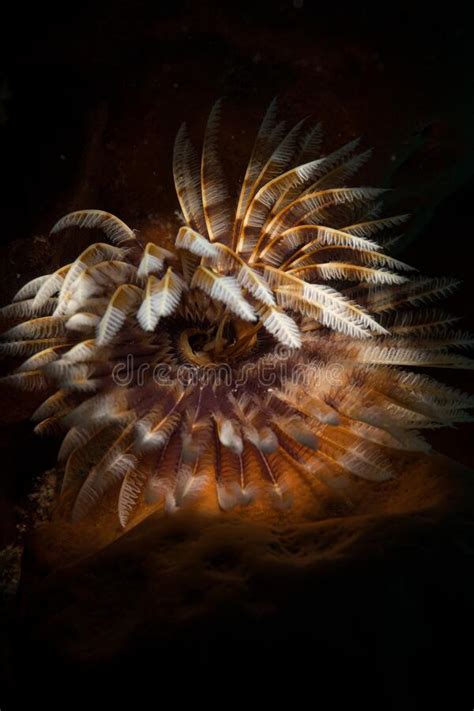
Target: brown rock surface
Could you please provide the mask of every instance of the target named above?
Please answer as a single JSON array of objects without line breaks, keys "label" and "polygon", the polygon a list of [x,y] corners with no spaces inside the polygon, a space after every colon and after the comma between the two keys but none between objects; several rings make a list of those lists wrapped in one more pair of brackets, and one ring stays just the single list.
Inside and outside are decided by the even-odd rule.
[{"label": "brown rock surface", "polygon": [[463,584],[467,554],[472,557],[474,538],[466,522],[472,517],[472,473],[442,457],[418,459],[396,480],[375,489],[353,515],[322,520],[296,520],[289,516],[271,521],[251,520],[235,515],[206,515],[185,511],[172,516],[152,515],[104,547],[107,531],[113,539],[113,526],[86,524],[80,527],[54,522],[37,529],[26,548],[15,668],[39,685],[49,672],[61,681],[47,693],[51,705],[60,704],[67,689],[68,705],[90,698],[121,702],[150,686],[174,692],[183,704],[205,696],[214,683],[228,684],[224,697],[245,702],[251,688],[269,702],[278,698],[286,679],[298,680],[302,700],[317,685],[319,691],[341,701],[364,692],[367,703],[377,698],[382,709],[399,700],[401,708],[425,708],[409,704],[448,694],[441,675],[457,670],[458,695],[467,691],[467,656],[455,645],[463,625],[462,637],[471,629],[472,583]]}]

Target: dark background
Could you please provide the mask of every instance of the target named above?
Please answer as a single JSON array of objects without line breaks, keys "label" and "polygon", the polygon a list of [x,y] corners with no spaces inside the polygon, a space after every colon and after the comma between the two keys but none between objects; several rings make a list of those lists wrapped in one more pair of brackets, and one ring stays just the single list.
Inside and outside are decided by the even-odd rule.
[{"label": "dark background", "polygon": [[[4,184],[0,194],[1,298],[6,303],[20,285],[56,262],[57,253],[44,238],[55,220],[70,209],[96,207],[117,213],[133,227],[161,217],[172,220],[176,207],[171,174],[172,141],[182,120],[186,119],[192,134],[199,138],[210,106],[221,95],[224,99],[224,149],[231,173],[238,176],[260,117],[271,97],[279,94],[283,114],[295,122],[308,113],[324,123],[327,151],[361,134],[364,147],[374,146],[374,158],[364,171],[363,182],[394,186],[393,204],[414,213],[401,257],[429,274],[457,275],[465,285],[451,301],[452,310],[466,317],[467,326],[472,323],[472,258],[474,186],[474,107],[471,23],[467,10],[455,3],[428,6],[412,3],[353,3],[351,7],[305,0],[245,3],[115,1],[11,7],[4,19],[0,71],[0,155]],[[36,474],[53,465],[56,445],[33,437],[29,423],[22,425],[14,407],[8,406],[5,418],[0,534],[4,542],[11,540],[15,529],[15,506],[21,503]],[[473,464],[472,429],[463,426],[454,431],[436,433],[436,448],[466,464]],[[466,666],[447,663],[445,670],[452,692],[450,710],[470,708]],[[397,675],[394,671],[379,708],[424,709],[423,694],[396,693]],[[457,644],[446,609],[441,610],[441,644]],[[473,391],[471,376],[442,373],[444,379]],[[460,575],[473,560],[470,550],[462,566],[444,573],[453,574],[461,591]],[[454,623],[459,625],[473,610],[466,598]],[[422,663],[425,680],[429,678],[429,666]],[[380,655],[389,654],[381,642]],[[428,642],[424,651],[431,660]],[[306,678],[312,670],[304,665]]]},{"label": "dark background", "polygon": [[[459,254],[470,231],[466,219],[472,186],[472,123],[474,107],[469,15],[456,3],[437,8],[415,3],[344,4],[281,0],[253,3],[119,1],[18,7],[2,37],[1,132],[2,169],[6,181],[1,198],[2,242],[48,230],[60,207],[77,185],[78,174],[87,171],[85,154],[93,135],[100,134],[92,151],[101,170],[88,172],[89,194],[106,209],[115,205],[132,221],[150,212],[169,211],[172,200],[170,158],[174,134],[184,119],[199,136],[209,108],[217,97],[223,97],[233,131],[225,149],[231,160],[240,145],[243,159],[248,152],[257,122],[270,99],[277,93],[290,121],[309,114],[324,122],[327,150],[357,135],[363,135],[365,146],[374,146],[376,158],[368,175],[377,183],[377,164],[390,174],[391,184],[416,194],[411,206],[428,221],[436,207],[436,215],[420,239],[421,268],[467,273]],[[449,233],[451,248],[445,249]]]}]

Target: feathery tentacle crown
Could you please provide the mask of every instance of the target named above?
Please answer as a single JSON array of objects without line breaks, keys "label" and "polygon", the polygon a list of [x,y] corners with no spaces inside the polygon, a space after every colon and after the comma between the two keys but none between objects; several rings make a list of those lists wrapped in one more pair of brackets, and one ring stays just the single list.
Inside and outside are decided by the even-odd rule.
[{"label": "feathery tentacle crown", "polygon": [[81,210],[65,216],[53,227],[52,234],[78,227],[101,230],[108,241],[90,245],[74,262],[26,284],[4,310],[4,317],[22,322],[4,333],[4,352],[26,358],[9,379],[25,389],[47,389],[52,392],[34,414],[38,432],[64,433],[58,459],[64,467],[62,502],[76,521],[90,512],[108,489],[117,488],[119,521],[126,526],[139,503],[160,502],[168,511],[210,495],[223,511],[260,499],[286,508],[302,476],[326,489],[354,476],[381,482],[393,475],[389,450],[427,450],[418,430],[466,421],[473,399],[423,374],[406,371],[406,366],[472,368],[472,362],[451,350],[471,344],[473,338],[451,328],[454,318],[429,304],[457,286],[455,280],[415,277],[410,267],[385,253],[393,232],[407,216],[379,217],[380,189],[346,186],[369,153],[357,153],[357,140],[320,158],[321,126],[307,129],[302,121],[286,135],[272,102],[260,127],[234,211],[225,183],[217,146],[220,105],[214,106],[208,121],[200,163],[183,125],[176,138],[173,161],[174,181],[184,220],[171,251],[153,242],[145,243],[117,217],[99,210]]}]

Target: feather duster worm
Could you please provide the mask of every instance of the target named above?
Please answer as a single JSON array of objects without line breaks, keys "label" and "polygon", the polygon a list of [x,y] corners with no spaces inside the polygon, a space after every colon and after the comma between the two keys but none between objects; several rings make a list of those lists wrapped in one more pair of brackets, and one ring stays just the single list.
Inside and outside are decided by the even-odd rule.
[{"label": "feather duster worm", "polygon": [[23,389],[48,389],[52,393],[34,413],[38,432],[64,433],[58,459],[64,468],[62,489],[74,521],[86,516],[110,488],[118,489],[118,518],[125,527],[140,501],[161,502],[172,511],[211,492],[223,511],[259,499],[285,508],[292,502],[291,472],[301,472],[328,488],[353,475],[378,482],[393,476],[389,450],[426,450],[418,431],[468,420],[473,399],[423,374],[410,372],[406,367],[472,368],[472,362],[454,351],[472,343],[472,337],[452,329],[453,318],[430,304],[454,290],[456,281],[413,276],[413,269],[386,253],[391,234],[408,216],[379,217],[381,189],[347,187],[347,182],[369,156],[358,153],[356,140],[320,158],[321,127],[306,129],[302,121],[286,135],[272,103],[258,133],[234,212],[216,148],[220,109],[218,103],[210,113],[200,162],[183,125],[176,138],[173,162],[174,181],[184,221],[170,250],[152,242],[145,244],[121,219],[100,210],[82,210],[66,215],[53,227],[52,235],[73,227],[100,230],[108,241],[92,244],[72,263],[24,285],[3,315],[22,322],[4,334],[3,352],[26,359],[9,378]]}]

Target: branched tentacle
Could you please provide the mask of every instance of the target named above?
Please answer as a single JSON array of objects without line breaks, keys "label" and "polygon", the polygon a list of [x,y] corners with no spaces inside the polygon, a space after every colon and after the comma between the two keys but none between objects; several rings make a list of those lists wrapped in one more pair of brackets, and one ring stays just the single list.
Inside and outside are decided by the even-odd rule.
[{"label": "branched tentacle", "polygon": [[272,102],[259,129],[234,212],[217,143],[221,109],[216,103],[209,118],[200,160],[183,125],[177,134],[173,159],[174,182],[184,221],[171,247],[140,240],[120,218],[100,210],[79,210],[63,217],[52,229],[52,235],[81,228],[100,230],[109,241],[91,244],[71,263],[25,284],[0,314],[5,324],[0,350],[13,360],[14,372],[5,378],[7,384],[29,391],[45,391],[45,399],[32,416],[38,432],[64,435],[58,458],[64,473],[59,511],[77,520],[92,513],[104,496],[117,495],[118,519],[124,528],[144,506],[172,512],[185,506],[211,506],[227,512],[259,500],[286,510],[304,479],[315,496],[335,495],[346,503],[344,491],[358,480],[386,481],[396,474],[392,454],[402,450],[429,452],[421,431],[471,420],[474,398],[408,368],[473,368],[473,361],[458,351],[473,347],[474,337],[455,328],[455,318],[432,303],[449,295],[459,284],[454,279],[413,276],[411,267],[385,253],[409,215],[382,216],[379,199],[384,190],[346,185],[371,152],[358,153],[358,140],[321,156],[321,127],[300,122],[287,134]]}]

